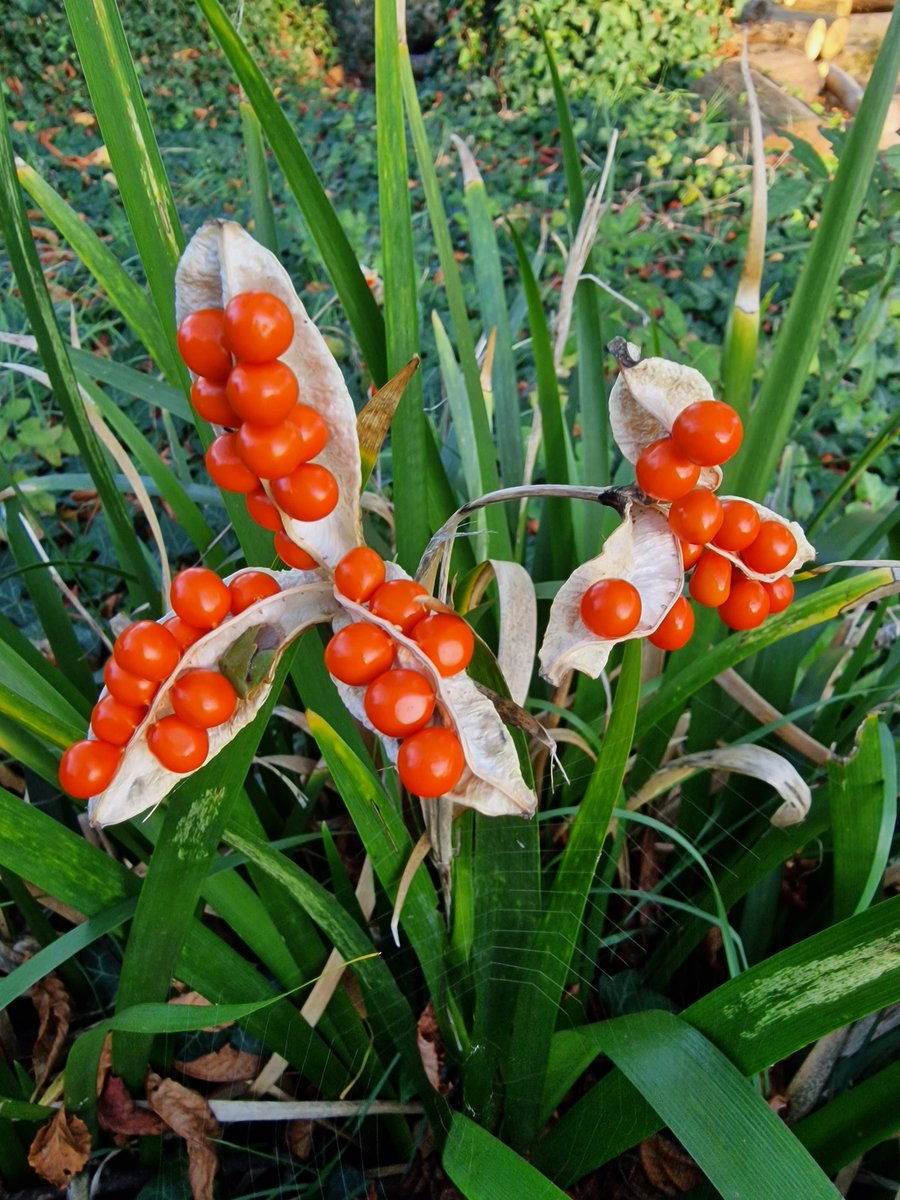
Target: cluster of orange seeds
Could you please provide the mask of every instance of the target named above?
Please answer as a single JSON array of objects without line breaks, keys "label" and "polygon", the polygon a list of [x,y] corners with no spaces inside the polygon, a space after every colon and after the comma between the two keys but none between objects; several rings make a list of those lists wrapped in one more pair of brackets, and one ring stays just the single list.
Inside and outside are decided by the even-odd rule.
[{"label": "cluster of orange seeds", "polygon": [[[331,514],[339,498],[337,480],[325,466],[311,461],[323,451],[329,438],[326,422],[316,410],[300,402],[298,381],[293,371],[280,359],[292,342],[295,327],[289,308],[271,293],[252,291],[233,296],[224,310],[215,308],[196,310],[180,322],[177,344],[184,362],[197,376],[190,391],[194,407],[201,417],[225,428],[206,451],[206,465],[211,478],[222,490],[244,494],[249,514],[259,524],[275,533],[275,552],[291,566],[309,570],[317,565],[314,559],[290,540],[283,530],[279,509],[294,519],[311,523]],[[275,503],[266,494],[261,482],[268,481]]]},{"label": "cluster of orange seeds", "polygon": [[[771,583],[751,579],[716,549],[738,555],[751,571],[769,575],[785,569],[798,551],[795,537],[781,521],[762,520],[753,504],[736,498],[720,501],[710,487],[697,486],[703,467],[720,467],[739,450],[744,434],[740,417],[730,405],[714,400],[690,404],[676,418],[670,436],[656,440],[643,450],[636,462],[636,480],[643,491],[654,500],[670,504],[667,523],[679,539],[685,573],[692,571],[688,590],[696,603],[717,608],[722,621],[734,630],[754,629],[769,615],[783,611],[790,604],[795,589],[786,574]],[[588,588],[580,604],[581,620],[594,635],[609,639],[622,638],[634,630],[641,617],[641,598],[636,588],[624,579],[603,579]],[[648,639],[655,646],[670,651],[682,648],[692,636],[696,619],[686,597],[680,596]]]},{"label": "cluster of orange seeds", "polygon": [[[159,623],[148,620],[134,622],[119,635],[103,673],[107,692],[94,707],[91,720],[91,737],[71,745],[62,756],[59,771],[60,785],[72,796],[84,800],[105,790],[114,776],[123,753],[163,684],[177,672],[184,652],[200,638],[252,604],[281,590],[277,581],[265,572],[247,570],[226,585],[215,572],[204,568],[188,568],[174,577],[169,597],[175,614]],[[163,767],[178,773],[189,773],[205,763],[209,750],[207,730],[229,721],[238,703],[234,686],[218,671],[192,667],[176,677],[169,691],[172,713],[160,716],[147,731],[147,745]]]},{"label": "cluster of orange seeds", "polygon": [[[324,661],[333,678],[346,685],[365,688],[364,709],[373,727],[385,736],[402,739],[397,764],[399,777],[408,790],[422,797],[437,797],[451,790],[458,783],[465,765],[463,750],[455,731],[441,725],[430,725],[435,712],[436,694],[428,678],[417,670],[395,665],[396,641],[379,625],[363,620],[346,625],[329,640]],[[474,637],[467,623],[454,613],[429,612],[422,602],[428,593],[418,582],[402,579],[386,581],[385,564],[377,553],[367,547],[358,547],[345,555],[334,570],[336,591],[355,603],[368,606],[369,612],[416,642],[441,676],[448,677],[466,669],[474,651]]]}]

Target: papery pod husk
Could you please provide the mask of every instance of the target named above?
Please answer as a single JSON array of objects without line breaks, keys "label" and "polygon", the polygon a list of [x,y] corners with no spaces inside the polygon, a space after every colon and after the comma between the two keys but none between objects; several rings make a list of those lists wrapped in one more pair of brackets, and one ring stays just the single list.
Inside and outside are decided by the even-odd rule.
[{"label": "papery pod husk", "polygon": [[[471,808],[487,816],[533,816],[537,806],[537,795],[524,779],[514,741],[488,696],[484,695],[464,670],[450,677],[441,676],[416,642],[402,634],[396,626],[375,616],[368,610],[336,592],[335,596],[344,611],[334,620],[335,631],[353,622],[368,621],[384,629],[397,644],[396,660],[398,666],[416,670],[427,677],[434,689],[437,700],[435,711],[442,722],[455,730],[464,752],[466,767],[458,786],[443,797],[457,806]],[[334,680],[339,694],[352,715],[379,738],[390,761],[396,763],[400,742],[376,731],[364,711],[365,688],[346,685]],[[408,579],[407,575],[397,564],[386,564],[387,579]]]},{"label": "papery pod husk", "polygon": [[[682,591],[684,576],[679,540],[668,525],[666,516],[656,508],[633,502],[627,507],[622,523],[606,540],[602,552],[595,558],[579,566],[563,584],[553,601],[544,640],[539,653],[542,676],[557,686],[569,670],[578,670],[593,678],[598,677],[605,667],[612,649],[618,642],[648,636],[657,628]],[[597,581],[614,578],[627,580],[640,593],[642,608],[641,617],[635,629],[623,638],[603,639],[592,633],[581,620],[580,605],[585,592]]]},{"label": "papery pod husk", "polygon": [[792,576],[805,564],[814,560],[816,555],[815,549],[809,542],[802,527],[797,522],[788,520],[775,511],[755,501],[736,496],[722,496],[719,501],[740,500],[751,505],[759,514],[761,521],[774,521],[786,527],[793,535],[797,544],[797,551],[787,566],[776,572],[765,574],[754,571],[745,564],[738,554],[724,550],[711,543],[710,548],[723,557],[727,558],[749,578],[771,583],[785,575]]},{"label": "papery pod husk", "polygon": [[[674,423],[681,411],[694,403],[715,399],[711,386],[702,374],[693,368],[658,357],[651,357],[639,361],[640,350],[631,343],[626,343],[627,355],[635,365],[625,365],[625,355],[619,357],[620,372],[611,390],[609,401],[609,418],[613,438],[626,459],[634,465],[644,449],[653,442],[670,434]],[[701,469],[697,486],[715,489],[721,484],[722,472],[719,467],[706,467]]]},{"label": "papery pod husk", "polygon": [[181,259],[176,274],[176,319],[179,324],[188,314],[200,308],[225,307],[234,296],[247,291],[267,291],[284,301],[294,318],[294,338],[281,359],[297,376],[300,401],[319,412],[328,426],[329,441],[314,461],[330,470],[338,483],[339,499],[332,513],[316,522],[299,522],[282,512],[283,527],[291,539],[332,567],[350,549],[362,543],[359,495],[361,485],[360,462],[355,409],[340,368],[295,291],[288,274],[277,258],[234,221],[213,220],[203,225],[192,238]]},{"label": "papery pod husk", "polygon": [[[199,668],[218,670],[221,659],[243,634],[258,627],[264,634],[265,648],[273,652],[265,657],[266,669],[261,679],[253,685],[244,699],[239,698],[234,714],[228,721],[207,731],[210,749],[205,762],[209,762],[256,716],[268,695],[280,658],[288,646],[311,625],[330,621],[338,609],[330,582],[323,581],[317,571],[266,571],[283,586],[278,594],[264,598],[203,636],[185,651],[174,673],[164,681],[145,717],[126,746],[119,768],[107,789],[90,800],[88,808],[91,823],[100,826],[125,821],[157,806],[175,786],[189,775],[166,770],[151,752],[146,741],[151,724],[172,712],[170,697],[175,680],[188,670]],[[224,582],[243,573],[239,571]]]}]

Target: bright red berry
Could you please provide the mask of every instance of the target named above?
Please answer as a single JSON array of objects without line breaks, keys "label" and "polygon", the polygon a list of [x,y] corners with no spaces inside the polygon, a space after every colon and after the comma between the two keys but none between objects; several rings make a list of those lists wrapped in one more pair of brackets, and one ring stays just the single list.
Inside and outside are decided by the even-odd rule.
[{"label": "bright red berry", "polygon": [[642,608],[640,594],[632,584],[622,579],[600,579],[585,591],[580,603],[580,615],[582,621],[589,631],[598,637],[606,639],[615,639],[625,637],[634,630],[640,620]]}]

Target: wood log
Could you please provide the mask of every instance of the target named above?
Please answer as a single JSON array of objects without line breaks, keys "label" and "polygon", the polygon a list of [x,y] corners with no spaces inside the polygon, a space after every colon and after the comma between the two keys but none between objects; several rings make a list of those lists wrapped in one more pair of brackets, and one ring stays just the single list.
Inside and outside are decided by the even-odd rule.
[{"label": "wood log", "polygon": [[829,62],[825,83],[826,89],[849,114],[855,114],[864,95],[864,88],[858,81],[833,62]]},{"label": "wood log", "polygon": [[852,5],[851,12],[863,14],[877,12],[892,12],[895,4],[895,0],[852,0]]},{"label": "wood log", "polygon": [[754,48],[750,58],[750,67],[762,72],[782,86],[790,89],[808,103],[818,98],[824,86],[827,69],[824,64],[811,62],[806,56],[794,50],[775,46],[762,46]]}]

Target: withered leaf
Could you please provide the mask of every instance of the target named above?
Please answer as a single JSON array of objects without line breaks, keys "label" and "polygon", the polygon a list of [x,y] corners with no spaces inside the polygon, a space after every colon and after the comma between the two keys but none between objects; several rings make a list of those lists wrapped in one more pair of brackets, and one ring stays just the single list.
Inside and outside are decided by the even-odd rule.
[{"label": "withered leaf", "polygon": [[71,1011],[70,999],[62,981],[55,972],[51,972],[35,984],[31,991],[31,998],[39,1016],[39,1027],[32,1053],[36,1089],[42,1088],[51,1073],[68,1036]]},{"label": "withered leaf", "polygon": [[450,1089],[448,1082],[442,1077],[445,1054],[432,1004],[430,1001],[417,1020],[417,1047],[427,1079],[433,1088],[441,1094],[446,1094]]},{"label": "withered leaf", "polygon": [[285,1141],[291,1154],[304,1161],[310,1158],[313,1148],[313,1133],[315,1125],[314,1121],[303,1119],[296,1119],[287,1123],[285,1130]]},{"label": "withered leaf", "polygon": [[90,1156],[91,1140],[88,1128],[79,1117],[60,1108],[45,1126],[39,1129],[29,1149],[28,1161],[33,1170],[53,1185],[60,1188],[67,1187],[86,1164]]},{"label": "withered leaf", "polygon": [[98,1099],[97,1110],[98,1121],[101,1127],[115,1135],[118,1144],[123,1144],[128,1137],[159,1135],[167,1128],[159,1116],[149,1110],[137,1108],[122,1078],[115,1075],[109,1075]]},{"label": "withered leaf", "polygon": [[188,1178],[194,1200],[213,1200],[213,1184],[218,1168],[218,1155],[210,1141],[220,1136],[221,1130],[206,1101],[200,1094],[170,1079],[164,1079],[152,1072],[147,1077],[146,1089],[149,1105],[175,1133],[185,1140],[188,1154]]},{"label": "withered leaf", "polygon": [[227,1083],[252,1080],[257,1076],[261,1060],[258,1055],[236,1049],[232,1044],[227,1043],[218,1049],[190,1061],[175,1060],[174,1066],[182,1073],[192,1078],[208,1082]]}]

